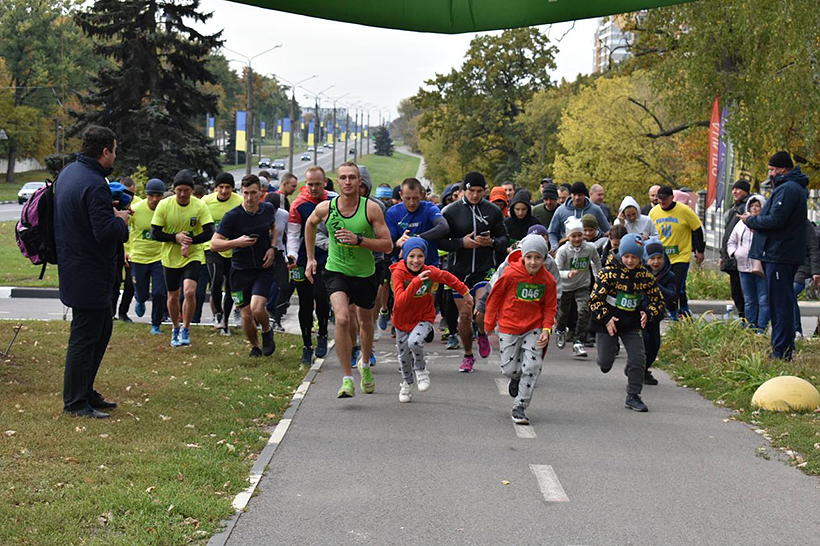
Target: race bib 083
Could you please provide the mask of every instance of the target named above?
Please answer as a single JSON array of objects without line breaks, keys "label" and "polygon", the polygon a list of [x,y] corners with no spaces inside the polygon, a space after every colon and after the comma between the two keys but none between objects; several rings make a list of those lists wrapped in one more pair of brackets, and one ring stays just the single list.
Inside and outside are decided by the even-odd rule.
[{"label": "race bib 083", "polygon": [[643,294],[628,294],[630,293],[619,292],[616,297],[615,306],[619,309],[626,311],[636,311],[642,299]]}]

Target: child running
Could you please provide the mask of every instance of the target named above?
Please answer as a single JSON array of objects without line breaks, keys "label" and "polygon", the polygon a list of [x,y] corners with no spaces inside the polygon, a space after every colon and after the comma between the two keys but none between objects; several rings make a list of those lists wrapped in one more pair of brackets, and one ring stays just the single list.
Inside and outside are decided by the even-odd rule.
[{"label": "child running", "polygon": [[[652,237],[645,242],[645,255],[648,268],[654,277],[663,297],[666,309],[673,309],[676,304],[676,278],[671,269],[671,264],[658,237]],[[649,322],[643,331],[643,338],[646,356],[646,369],[643,381],[645,385],[657,385],[658,381],[652,374],[650,368],[656,359],[661,345],[661,339],[660,324],[665,312],[663,312],[655,319]]]},{"label": "child running", "polygon": [[435,283],[445,284],[462,295],[466,304],[472,306],[473,300],[466,285],[451,274],[436,267],[425,265],[425,258],[427,251],[427,242],[419,237],[411,237],[404,242],[402,248],[402,260],[390,266],[394,293],[393,324],[396,329],[396,342],[403,381],[400,385],[399,401],[403,403],[411,402],[412,395],[411,388],[417,378],[417,389],[422,393],[430,388],[430,374],[426,367],[424,357],[424,343],[432,340],[433,326],[436,314],[433,296],[433,287]]},{"label": "child running", "polygon": [[643,267],[644,246],[643,239],[640,234],[627,234],[620,241],[619,251],[601,271],[597,278],[590,301],[590,310],[593,316],[592,327],[596,332],[596,344],[598,352],[597,363],[603,373],[608,373],[613,366],[619,337],[627,350],[627,374],[628,382],[625,408],[640,412],[649,411],[640,396],[645,375],[646,357],[641,329],[662,315],[664,309],[663,300],[653,275]]},{"label": "child running", "polygon": [[558,249],[556,259],[562,282],[562,295],[558,312],[556,338],[557,348],[563,349],[566,342],[566,329],[573,300],[575,301],[577,309],[577,320],[574,330],[573,352],[575,356],[587,357],[584,340],[589,322],[589,304],[591,280],[601,268],[600,258],[594,244],[585,241],[583,224],[578,218],[569,218],[566,223],[566,231],[569,241]]},{"label": "child running", "polygon": [[[514,423],[522,425],[530,424],[525,412],[529,404],[542,368],[542,358],[537,349],[545,348],[548,344],[556,312],[556,282],[543,266],[549,248],[541,235],[529,234],[520,243],[520,250],[513,253],[500,277],[495,281],[489,296],[484,317],[485,331],[490,332],[498,324],[499,347],[501,355],[501,371],[509,380],[509,395],[515,399],[511,417]],[[520,256],[512,258],[518,251]]]}]

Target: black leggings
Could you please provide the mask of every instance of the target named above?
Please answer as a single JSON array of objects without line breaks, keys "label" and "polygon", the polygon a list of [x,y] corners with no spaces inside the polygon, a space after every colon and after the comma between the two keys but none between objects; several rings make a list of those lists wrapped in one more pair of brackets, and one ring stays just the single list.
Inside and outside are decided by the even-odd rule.
[{"label": "black leggings", "polygon": [[324,270],[323,265],[318,265],[313,284],[306,279],[295,283],[299,304],[299,311],[298,316],[304,347],[312,347],[312,334],[314,304],[319,325],[318,336],[328,336],[328,323],[330,307],[329,300],[323,276]]},{"label": "black leggings", "polygon": [[[223,314],[223,323],[227,325],[233,302],[231,295],[230,277],[231,259],[212,252],[208,250],[206,258],[207,268],[211,281],[211,286],[210,297],[215,315],[218,314]],[[224,284],[224,294],[223,291],[223,282]]]}]

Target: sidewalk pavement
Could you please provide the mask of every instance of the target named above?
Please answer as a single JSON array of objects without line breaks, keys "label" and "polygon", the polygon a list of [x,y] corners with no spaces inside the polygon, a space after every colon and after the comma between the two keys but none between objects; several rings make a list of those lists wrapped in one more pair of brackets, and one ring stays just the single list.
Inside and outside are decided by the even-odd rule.
[{"label": "sidewalk pavement", "polygon": [[608,376],[596,369],[594,348],[587,359],[573,358],[570,351],[551,347],[530,410],[531,427],[514,426],[509,417],[512,403],[498,369],[497,342],[489,359],[479,359],[475,373],[459,374],[462,351],[446,351],[438,339],[428,345],[428,367],[432,373],[432,388],[426,393],[413,392],[412,404],[398,403],[399,376],[394,341],[387,333],[377,345],[376,394],[366,395],[357,387],[355,399],[335,399],[342,377],[334,352],[329,355],[306,395],[259,486],[259,494],[249,502],[226,544],[368,544],[616,545],[814,544],[820,522],[818,481],[779,461],[774,451],[770,461],[755,452],[769,444],[743,423],[723,420],[730,414],[690,390],[677,387],[664,372],[656,372],[661,385],[643,389],[650,413],[640,414],[624,409],[623,353]]}]

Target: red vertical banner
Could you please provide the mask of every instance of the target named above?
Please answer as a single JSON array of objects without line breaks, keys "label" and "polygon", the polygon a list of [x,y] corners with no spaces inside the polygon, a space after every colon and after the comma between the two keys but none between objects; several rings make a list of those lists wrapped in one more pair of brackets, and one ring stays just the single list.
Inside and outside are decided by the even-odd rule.
[{"label": "red vertical banner", "polygon": [[719,164],[719,157],[721,125],[721,120],[719,104],[719,97],[716,97],[713,104],[709,128],[708,178],[706,207],[708,208],[715,201],[717,193],[717,184]]}]

